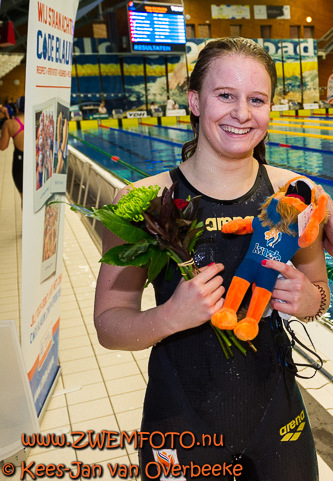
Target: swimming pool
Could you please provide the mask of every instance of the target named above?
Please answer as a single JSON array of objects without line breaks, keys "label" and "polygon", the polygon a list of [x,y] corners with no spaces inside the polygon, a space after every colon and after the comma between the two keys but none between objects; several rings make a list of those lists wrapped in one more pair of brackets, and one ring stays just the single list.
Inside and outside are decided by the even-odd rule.
[{"label": "swimming pool", "polygon": [[[193,138],[191,127],[186,123],[182,123],[175,126],[141,125],[136,128],[125,129],[103,128],[80,131],[70,134],[69,143],[82,153],[128,182],[132,182],[177,167],[181,161],[181,151],[183,143]],[[322,184],[326,191],[333,198],[333,121],[329,117],[319,118],[296,119],[292,117],[275,119],[271,121],[269,129],[269,140],[266,147],[267,159],[269,164],[287,168],[310,177],[317,183]],[[333,306],[333,258],[326,253],[326,263],[330,270],[331,303]],[[326,314],[329,325],[333,328],[333,324],[330,319],[333,318],[333,308]]]},{"label": "swimming pool", "polygon": [[[193,137],[191,129],[189,124],[182,123],[175,127],[142,125],[138,127],[125,130],[112,128],[104,128],[82,131],[70,136],[70,144],[94,160],[127,180],[132,182],[146,176],[168,170],[178,165],[181,160],[181,150],[183,143]],[[270,164],[286,167],[292,170],[316,177],[320,177],[319,182],[323,182],[329,186],[333,185],[333,120],[331,134],[322,134],[322,129],[314,132],[312,123],[302,123],[298,125],[279,118],[281,126],[277,127],[277,122],[271,122],[270,126],[269,141],[267,145],[267,159]],[[326,126],[327,124],[318,123],[317,118],[314,127]],[[309,137],[305,135],[316,135],[316,137]]]}]

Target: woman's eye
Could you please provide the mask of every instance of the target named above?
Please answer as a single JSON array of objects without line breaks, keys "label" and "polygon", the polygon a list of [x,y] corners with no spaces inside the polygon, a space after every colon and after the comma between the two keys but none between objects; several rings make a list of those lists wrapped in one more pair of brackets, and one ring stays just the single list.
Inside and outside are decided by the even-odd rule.
[{"label": "woman's eye", "polygon": [[219,97],[223,99],[230,99],[231,97],[232,96],[228,93],[223,93],[219,94]]},{"label": "woman's eye", "polygon": [[262,99],[258,98],[253,98],[252,101],[253,103],[258,104],[263,104],[264,102]]}]

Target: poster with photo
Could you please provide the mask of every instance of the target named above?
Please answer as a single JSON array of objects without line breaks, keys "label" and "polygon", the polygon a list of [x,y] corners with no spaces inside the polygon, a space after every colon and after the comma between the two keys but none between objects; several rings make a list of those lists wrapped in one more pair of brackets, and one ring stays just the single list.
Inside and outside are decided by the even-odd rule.
[{"label": "poster with photo", "polygon": [[[30,0],[28,25],[25,96],[25,124],[24,147],[25,157],[28,161],[24,163],[23,184],[22,247],[21,345],[37,415],[40,415],[60,372],[58,354],[60,322],[60,301],[62,285],[62,261],[64,230],[64,203],[47,205],[55,196],[60,201],[65,201],[65,191],[67,163],[67,150],[64,144],[60,147],[63,153],[62,163],[57,143],[58,136],[57,127],[59,122],[59,138],[66,133],[66,122],[71,91],[73,36],[78,0]],[[57,178],[62,182],[57,186]]]},{"label": "poster with photo", "polygon": [[51,99],[41,104],[34,107],[34,121],[35,143],[35,148],[34,167],[35,171],[34,182],[34,212],[37,212],[45,203],[51,195],[51,185],[53,173],[53,164],[55,137],[55,130],[56,108],[55,99]]},{"label": "poster with photo", "polygon": [[[43,247],[42,251],[41,274],[41,282],[47,279],[56,272],[57,258],[58,233],[59,221],[59,204],[49,204],[45,206],[44,226],[43,233]],[[55,199],[49,199],[52,200],[57,200]]]},{"label": "poster with photo", "polygon": [[63,101],[58,99],[56,103],[56,126],[54,155],[53,170],[53,174],[51,186],[51,193],[66,193],[67,166],[68,148],[67,142],[68,138],[69,106],[69,104]]}]

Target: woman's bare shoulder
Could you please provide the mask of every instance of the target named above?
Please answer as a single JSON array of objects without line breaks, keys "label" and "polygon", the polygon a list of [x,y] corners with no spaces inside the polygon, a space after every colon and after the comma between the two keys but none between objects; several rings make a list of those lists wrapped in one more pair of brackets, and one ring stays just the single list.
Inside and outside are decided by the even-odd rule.
[{"label": "woman's bare shoulder", "polygon": [[125,194],[133,187],[137,188],[145,186],[145,187],[158,185],[160,188],[160,194],[165,187],[169,188],[172,184],[172,180],[168,171],[167,171],[140,180],[128,185],[121,189],[116,198],[115,197],[115,202],[117,202],[121,196]]},{"label": "woman's bare shoulder", "polygon": [[272,166],[268,165],[265,165],[269,178],[275,191],[279,190],[283,185],[291,179],[298,176],[299,175],[294,172],[287,169]]}]

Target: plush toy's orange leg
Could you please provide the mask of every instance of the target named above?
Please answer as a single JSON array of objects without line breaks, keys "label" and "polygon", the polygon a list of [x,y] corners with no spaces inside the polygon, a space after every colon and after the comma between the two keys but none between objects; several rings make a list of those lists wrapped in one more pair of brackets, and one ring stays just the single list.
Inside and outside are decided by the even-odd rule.
[{"label": "plush toy's orange leg", "polygon": [[258,324],[262,316],[269,301],[271,296],[271,292],[266,289],[259,287],[255,287],[251,299],[249,307],[247,312],[247,316],[242,320],[235,326],[234,331],[235,335],[240,339],[244,341],[251,340],[255,338],[258,333],[259,329]]},{"label": "plush toy's orange leg", "polygon": [[249,282],[242,278],[234,276],[231,283],[226,296],[224,303],[223,308],[218,311],[212,316],[211,321],[213,325],[221,329],[225,329],[232,330],[237,323],[237,315],[236,313],[241,303],[250,284]]}]

